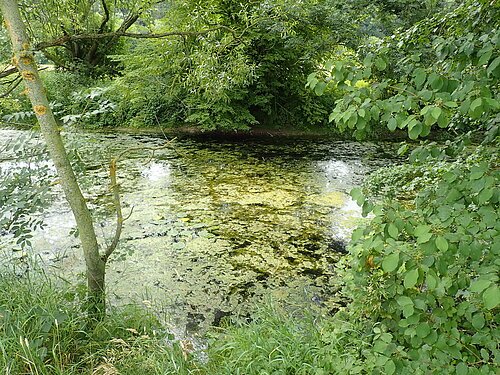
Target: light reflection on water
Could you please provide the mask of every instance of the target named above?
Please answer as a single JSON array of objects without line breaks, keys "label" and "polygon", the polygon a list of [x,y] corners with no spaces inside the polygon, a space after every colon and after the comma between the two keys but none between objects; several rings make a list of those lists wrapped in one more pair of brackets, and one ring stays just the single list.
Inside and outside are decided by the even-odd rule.
[{"label": "light reflection on water", "polygon": [[[121,242],[107,272],[112,300],[116,303],[141,300],[146,292],[154,299],[161,302],[167,311],[177,316],[176,325],[188,325],[190,316],[201,316],[196,323],[212,324],[214,315],[237,311],[244,315],[260,300],[272,296],[275,300],[290,303],[302,299],[326,302],[332,292],[329,279],[334,276],[333,265],[339,256],[329,245],[331,240],[345,241],[361,218],[360,209],[347,195],[351,187],[358,185],[366,173],[388,161],[378,157],[376,146],[344,142],[282,142],[278,140],[271,144],[249,141],[221,143],[180,140],[175,143],[175,147],[162,150],[146,164],[150,154],[146,151],[120,161],[118,168],[119,183],[122,189],[122,200],[126,214],[134,207],[133,215],[125,223]],[[80,136],[77,145],[86,165],[93,166],[81,178],[96,220],[96,229],[103,245],[109,241],[114,229],[112,205],[109,194],[106,159],[128,148],[155,147],[164,140],[152,137],[89,134]],[[77,241],[70,233],[74,221],[59,190],[53,206],[45,213],[47,228],[36,233],[34,241],[35,251],[52,266],[57,267],[63,274],[83,272],[84,268]],[[95,150],[108,150],[104,157]]]},{"label": "light reflection on water", "polygon": [[171,167],[169,163],[159,162],[155,161],[151,161],[148,165],[145,166],[141,173],[142,177],[146,179],[151,182],[162,182],[162,184],[166,186],[170,183],[171,171]]}]

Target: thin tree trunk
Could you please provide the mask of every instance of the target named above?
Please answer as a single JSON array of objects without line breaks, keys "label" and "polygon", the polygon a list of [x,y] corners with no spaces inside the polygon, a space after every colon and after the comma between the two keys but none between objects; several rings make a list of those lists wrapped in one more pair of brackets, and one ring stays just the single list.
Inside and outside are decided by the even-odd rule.
[{"label": "thin tree trunk", "polygon": [[13,48],[13,63],[17,68],[21,75],[25,84],[27,92],[40,126],[44,138],[60,179],[63,190],[75,218],[86,263],[87,277],[91,309],[93,313],[104,314],[105,302],[104,294],[105,282],[105,263],[101,258],[91,215],[77,181],[68,157],[54,116],[50,108],[45,90],[39,76],[33,53],[31,49],[25,26],[21,18],[16,0],[0,0],[0,9],[3,15],[4,21],[9,33]]}]

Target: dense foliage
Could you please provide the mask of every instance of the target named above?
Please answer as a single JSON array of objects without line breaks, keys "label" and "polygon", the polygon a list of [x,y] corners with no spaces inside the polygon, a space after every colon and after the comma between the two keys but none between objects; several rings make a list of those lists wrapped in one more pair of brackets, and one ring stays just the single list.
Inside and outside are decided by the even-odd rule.
[{"label": "dense foliage", "polygon": [[500,6],[495,2],[491,5],[489,1],[466,1],[455,10],[418,23],[407,31],[378,43],[361,48],[356,62],[331,61],[324,65],[324,71],[311,74],[307,84],[320,94],[331,85],[347,94],[337,102],[330,118],[341,130],[352,129],[358,138],[364,138],[373,126],[385,125],[390,131],[406,129],[411,139],[429,136],[432,127],[447,128],[452,131],[476,130],[480,128],[489,132],[489,138],[493,139],[498,133],[498,114],[500,109],[498,83],[500,76]]},{"label": "dense foliage", "polygon": [[[318,125],[328,118],[342,131],[349,131],[361,140],[375,131],[404,131],[412,141],[441,133],[451,140],[445,143],[424,143],[419,147],[401,146],[401,156],[413,148],[407,164],[380,170],[351,195],[372,219],[354,232],[348,257],[336,267],[349,306],[318,324],[303,317],[287,318],[274,311],[240,327],[234,327],[213,341],[207,368],[192,362],[172,361],[176,372],[206,373],[337,373],[495,374],[500,359],[498,326],[500,299],[498,280],[500,244],[499,210],[500,34],[500,3],[488,0],[467,0],[459,2],[365,1],[351,2],[308,0],[300,3],[284,0],[240,2],[212,1],[172,1],[153,21],[155,32],[181,29],[191,32],[181,38],[128,42],[101,52],[107,56],[100,64],[124,68],[114,81],[81,80],[71,73],[49,72],[45,78],[64,123],[156,125],[193,124],[204,130],[242,130],[259,124]],[[40,322],[31,345],[16,342],[24,334],[18,318],[6,321],[20,312],[2,295],[0,327],[9,327],[9,354],[34,349],[33,364],[60,366],[59,358],[48,350],[58,328],[44,311],[36,314]],[[4,198],[24,187],[23,202],[38,194],[24,174],[7,176],[0,185]],[[19,230],[20,239],[33,225],[24,219],[30,211],[21,203],[13,212],[24,227],[2,217],[3,230]],[[30,115],[21,100],[12,103],[13,112],[3,119],[23,119]],[[153,369],[171,371],[170,363],[155,363]],[[94,15],[89,30],[95,30],[103,21]],[[148,341],[157,353],[164,349]],[[71,84],[60,86],[58,77]],[[10,361],[6,366],[24,366]]]},{"label": "dense foliage", "polygon": [[[500,244],[498,180],[499,176],[498,142],[500,57],[499,4],[487,1],[465,1],[455,9],[418,23],[408,30],[381,42],[360,48],[354,62],[334,61],[325,64],[324,70],[310,75],[307,84],[320,94],[331,85],[344,92],[329,118],[342,130],[350,129],[359,138],[365,137],[373,127],[384,125],[391,131],[404,128],[411,139],[427,136],[440,128],[454,134],[474,133],[486,144],[482,147],[470,146],[470,137],[461,137],[444,145],[430,144],[415,148],[410,157],[411,164],[380,171],[369,179],[366,190],[356,189],[351,194],[362,206],[364,214],[372,213],[373,217],[369,224],[354,232],[349,265],[343,273],[347,283],[343,292],[353,300],[348,307],[350,319],[366,321],[374,349],[362,355],[381,373],[419,373],[494,374],[499,355],[498,311],[500,302],[498,279]],[[402,154],[408,149],[407,145],[400,149]]]},{"label": "dense foliage", "polygon": [[[299,3],[287,0],[255,1],[238,4],[221,0],[154,2],[141,0],[78,2],[24,1],[21,5],[35,47],[40,48],[39,59],[60,69],[77,72],[81,76],[119,75],[118,79],[99,82],[99,89],[107,94],[102,99],[117,105],[103,111],[101,106],[96,106],[102,116],[80,116],[86,107],[85,96],[62,93],[72,85],[59,85],[50,95],[63,98],[64,109],[59,117],[68,116],[81,124],[99,126],[116,124],[138,126],[175,125],[190,124],[205,130],[246,130],[257,125],[263,126],[312,128],[326,124],[327,114],[340,94],[335,88],[319,98],[304,86],[305,77],[327,59],[338,56],[349,61],[353,51],[369,36],[380,37],[390,34],[399,26],[407,26],[425,17],[427,13],[447,6],[445,2],[396,1],[392,3],[336,0],[308,0]],[[127,32],[137,35],[173,33],[169,38],[125,39],[112,34]],[[67,98],[73,99],[68,109]],[[60,77],[66,82],[65,72]]]}]

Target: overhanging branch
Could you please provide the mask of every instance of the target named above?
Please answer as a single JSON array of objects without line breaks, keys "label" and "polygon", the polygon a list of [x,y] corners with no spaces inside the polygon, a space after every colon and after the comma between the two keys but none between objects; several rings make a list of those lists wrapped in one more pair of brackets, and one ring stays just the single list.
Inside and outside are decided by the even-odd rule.
[{"label": "overhanging branch", "polygon": [[88,34],[66,35],[51,41],[38,43],[35,47],[35,50],[41,50],[52,47],[62,46],[68,42],[82,40],[90,40],[107,39],[119,37],[123,37],[139,39],[156,39],[174,36],[197,36],[220,30],[225,30],[234,34],[235,32],[231,28],[224,26],[220,26],[200,31],[176,31],[161,33],[133,33],[122,31],[94,34]]}]

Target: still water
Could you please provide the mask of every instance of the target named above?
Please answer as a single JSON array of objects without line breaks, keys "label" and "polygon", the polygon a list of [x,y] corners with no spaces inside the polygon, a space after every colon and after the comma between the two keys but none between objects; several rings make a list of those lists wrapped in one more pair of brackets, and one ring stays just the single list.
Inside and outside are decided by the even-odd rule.
[{"label": "still water", "polygon": [[[221,317],[228,315],[248,316],[256,306],[256,302],[271,299],[276,303],[291,305],[311,304],[333,309],[336,303],[334,265],[341,256],[352,229],[362,221],[360,210],[347,194],[352,187],[358,185],[369,172],[390,162],[393,146],[379,144],[274,138],[226,140],[214,139],[178,139],[153,154],[150,150],[166,144],[165,137],[124,134],[83,133],[66,135],[69,147],[75,151],[80,180],[96,219],[96,228],[103,244],[109,243],[113,235],[113,208],[110,195],[107,168],[110,158],[124,153],[117,169],[125,215],[132,214],[125,223],[120,244],[109,264],[107,276],[110,301],[115,304],[134,302],[155,305],[157,310],[165,312],[175,326],[194,331],[218,323]],[[43,214],[46,226],[35,233],[32,252],[38,255],[47,269],[66,278],[83,282],[83,261],[77,240],[71,233],[74,229],[74,221],[59,189],[55,184],[52,204]],[[0,145],[20,137],[24,131],[0,129]],[[13,168],[22,161],[3,158],[0,168]]]}]

